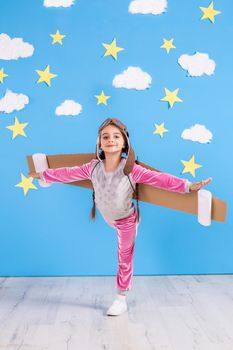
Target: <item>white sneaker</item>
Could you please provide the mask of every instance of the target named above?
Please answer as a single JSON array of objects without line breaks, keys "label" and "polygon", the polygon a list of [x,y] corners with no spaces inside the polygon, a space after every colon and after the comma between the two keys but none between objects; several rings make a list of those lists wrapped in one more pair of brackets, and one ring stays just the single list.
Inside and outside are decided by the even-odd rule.
[{"label": "white sneaker", "polygon": [[127,309],[126,297],[122,295],[118,294],[112,305],[110,307],[107,312],[107,315],[113,316],[117,316],[120,315],[126,311]]}]

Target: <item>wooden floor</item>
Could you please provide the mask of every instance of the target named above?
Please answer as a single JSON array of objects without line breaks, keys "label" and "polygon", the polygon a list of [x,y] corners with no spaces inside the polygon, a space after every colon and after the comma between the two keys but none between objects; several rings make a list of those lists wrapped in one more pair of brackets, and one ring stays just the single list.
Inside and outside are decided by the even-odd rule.
[{"label": "wooden floor", "polygon": [[118,350],[189,350],[194,349],[201,350],[233,350],[233,275],[193,275],[191,276],[134,276],[132,289],[127,297],[128,305],[128,312],[120,316],[105,316],[106,312],[116,295],[115,284],[115,277],[34,277],[0,278],[0,349],[9,350],[75,350],[97,350],[101,349]]}]

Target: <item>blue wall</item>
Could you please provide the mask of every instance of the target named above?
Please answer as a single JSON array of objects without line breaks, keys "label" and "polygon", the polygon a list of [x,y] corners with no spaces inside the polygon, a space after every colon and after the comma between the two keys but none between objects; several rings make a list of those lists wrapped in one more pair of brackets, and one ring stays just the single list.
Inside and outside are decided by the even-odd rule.
[{"label": "blue wall", "polygon": [[[23,189],[14,185],[21,183],[21,172],[27,177],[28,170],[26,156],[38,152],[49,154],[94,152],[98,126],[106,117],[117,117],[127,124],[134,149],[140,160],[166,172],[193,181],[199,181],[210,176],[214,179],[207,187],[213,195],[228,203],[227,224],[214,221],[210,227],[200,226],[195,216],[140,202],[142,220],[137,235],[134,265],[134,275],[167,274],[217,274],[233,272],[232,177],[232,63],[233,53],[231,44],[233,32],[231,21],[233,6],[229,1],[215,1],[214,6],[222,13],[215,17],[215,23],[200,19],[202,15],[199,6],[209,6],[209,1],[169,1],[167,12],[161,15],[134,15],[128,12],[129,1],[80,0],[68,8],[45,8],[42,1],[15,1],[11,0],[0,4],[0,32],[8,34],[12,38],[19,37],[34,46],[34,54],[30,57],[13,60],[0,60],[0,66],[8,75],[0,86],[0,99],[4,97],[7,89],[27,95],[30,103],[23,109],[9,114],[0,111],[0,139],[1,165],[0,276],[9,276],[115,275],[117,270],[117,241],[115,231],[106,224],[98,212],[96,223],[90,222],[89,215],[92,203],[92,192],[86,189],[62,184],[54,184],[48,188],[41,188],[36,180],[32,180],[37,190],[30,189],[25,196]],[[177,61],[181,54],[193,54],[197,51],[207,53],[216,63],[215,73],[210,76],[188,77]],[[113,77],[130,66],[138,66],[153,77],[151,87],[141,91],[114,88],[112,84]],[[197,123],[204,124],[213,134],[213,140],[207,144],[181,139],[182,131]],[[75,116],[57,116],[54,109],[66,99],[73,99],[83,106],[82,114]],[[164,95],[165,86],[171,90],[180,89],[179,96],[184,101],[171,108],[160,100]],[[115,36],[117,40],[117,45],[124,48],[115,61],[112,57],[103,57],[105,50],[101,43],[110,43]],[[51,87],[37,83],[38,77],[36,69],[43,70],[48,64],[57,77],[51,80]],[[19,136],[12,140],[12,132],[5,127],[13,124],[16,115],[21,123],[29,123],[24,130],[27,137]],[[196,170],[195,179],[190,173],[182,174],[183,167],[181,160],[189,160],[194,153],[200,168]],[[161,47],[164,38],[174,38],[175,49],[168,54]],[[155,125],[164,122],[169,131],[161,138],[153,133]],[[58,30],[67,36],[63,39],[63,45],[53,44],[50,35]],[[95,95],[99,95],[102,89],[110,96],[107,106],[97,104]]]}]

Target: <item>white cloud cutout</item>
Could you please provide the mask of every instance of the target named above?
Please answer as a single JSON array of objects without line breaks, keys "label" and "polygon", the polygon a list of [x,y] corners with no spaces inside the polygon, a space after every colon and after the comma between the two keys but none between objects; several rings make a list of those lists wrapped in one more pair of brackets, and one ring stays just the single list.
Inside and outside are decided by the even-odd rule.
[{"label": "white cloud cutout", "polygon": [[61,105],[57,107],[55,111],[56,115],[77,115],[81,113],[82,109],[82,105],[72,100],[65,100]]},{"label": "white cloud cutout", "polygon": [[152,81],[152,80],[151,76],[147,73],[143,71],[142,71],[140,67],[135,67],[129,66],[126,71],[125,69],[122,73],[115,76],[112,83],[114,87],[119,88],[135,89],[139,90],[143,90],[149,88]]},{"label": "white cloud cutout", "polygon": [[0,35],[0,59],[5,60],[16,60],[19,58],[23,58],[28,57],[33,55],[34,49],[33,45],[30,44],[26,42],[24,42],[22,38],[10,38],[7,34],[3,33],[1,34]]},{"label": "white cloud cutout", "polygon": [[195,142],[204,143],[210,143],[213,137],[213,135],[210,130],[207,129],[204,125],[196,124],[195,125],[189,128],[190,129],[185,129],[182,133],[181,137],[186,140],[197,141]]},{"label": "white cloud cutout", "polygon": [[156,15],[166,12],[167,6],[167,0],[133,0],[135,1],[131,1],[129,7],[128,11],[133,14],[141,13],[142,14],[151,14]]},{"label": "white cloud cutout", "polygon": [[18,111],[24,108],[26,104],[30,103],[29,102],[29,100],[28,96],[25,95],[20,93],[15,93],[10,90],[7,90],[4,97],[0,99],[0,112],[11,113],[16,110],[17,111]]},{"label": "white cloud cutout", "polygon": [[215,61],[209,58],[208,54],[197,52],[193,55],[184,54],[179,57],[178,62],[183,69],[187,71],[189,76],[201,76],[204,74],[208,75],[212,75],[214,73],[215,67],[216,66]]},{"label": "white cloud cutout", "polygon": [[74,1],[75,0],[44,0],[44,6],[47,7],[69,7],[73,5]]}]

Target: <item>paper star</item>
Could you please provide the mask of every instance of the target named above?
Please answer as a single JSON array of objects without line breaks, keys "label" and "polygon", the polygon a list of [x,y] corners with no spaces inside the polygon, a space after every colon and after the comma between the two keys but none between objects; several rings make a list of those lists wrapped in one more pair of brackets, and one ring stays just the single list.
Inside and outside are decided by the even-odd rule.
[{"label": "paper star", "polygon": [[13,131],[12,139],[14,139],[17,135],[21,135],[26,137],[26,134],[25,134],[23,129],[29,124],[27,123],[22,123],[20,124],[16,116],[15,119],[15,124],[5,127],[8,128],[8,129]]},{"label": "paper star", "polygon": [[213,1],[212,1],[209,6],[210,7],[204,8],[206,7],[200,7],[201,11],[204,13],[202,17],[201,16],[201,20],[205,19],[209,19],[213,24],[215,19],[214,16],[215,16],[221,13],[221,12],[214,9],[213,6]]},{"label": "paper star", "polygon": [[95,96],[98,100],[97,105],[101,104],[102,103],[106,105],[107,105],[107,99],[108,99],[112,96],[108,96],[104,95],[104,91],[102,89],[101,95],[95,95]]},{"label": "paper star", "polygon": [[32,182],[34,178],[32,177],[26,178],[28,177],[25,177],[21,172],[21,182],[15,185],[15,187],[19,187],[23,188],[24,192],[24,195],[26,195],[29,189],[38,189]]},{"label": "paper star", "polygon": [[102,45],[106,48],[106,52],[105,52],[104,56],[107,56],[111,55],[114,59],[117,59],[117,53],[125,49],[123,48],[117,47],[116,44],[116,40],[115,37],[111,44],[107,44],[103,43]]},{"label": "paper star", "polygon": [[152,133],[155,134],[159,134],[161,138],[162,136],[163,138],[163,134],[164,132],[168,132],[168,130],[164,127],[164,123],[162,123],[159,125],[155,124],[156,130]]},{"label": "paper star", "polygon": [[58,43],[62,44],[62,40],[65,36],[66,35],[61,35],[58,30],[57,30],[56,34],[50,34],[50,35],[53,39],[53,40],[52,44],[57,43]]},{"label": "paper star", "polygon": [[39,83],[44,82],[49,86],[51,86],[50,80],[58,75],[51,73],[50,74],[49,68],[50,68],[48,64],[44,71],[38,70],[36,70],[36,71],[40,77],[38,81],[36,82]]},{"label": "paper star", "polygon": [[166,96],[161,99],[161,101],[165,101],[169,102],[170,107],[173,107],[174,103],[177,102],[183,102],[177,95],[177,94],[179,90],[179,88],[178,88],[172,92],[170,91],[166,88],[165,89]]},{"label": "paper star", "polygon": [[175,39],[171,39],[169,40],[163,39],[164,43],[161,47],[160,45],[160,48],[165,48],[167,52],[168,54],[171,48],[176,48],[173,44],[173,40]]},{"label": "paper star", "polygon": [[3,83],[3,79],[8,76],[8,75],[4,73],[4,69],[2,68],[0,71],[0,82]]},{"label": "paper star", "polygon": [[195,161],[194,154],[191,159],[188,161],[181,160],[181,161],[185,167],[182,172],[182,174],[188,172],[190,172],[195,178],[195,169],[197,169],[201,167],[202,167],[202,165],[196,164]]}]

